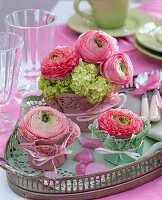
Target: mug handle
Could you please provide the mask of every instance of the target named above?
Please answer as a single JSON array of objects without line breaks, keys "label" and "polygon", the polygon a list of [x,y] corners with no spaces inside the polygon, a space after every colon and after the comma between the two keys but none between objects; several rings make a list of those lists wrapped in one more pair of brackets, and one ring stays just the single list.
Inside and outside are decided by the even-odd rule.
[{"label": "mug handle", "polygon": [[[85,13],[86,12],[82,12],[79,8],[79,5],[81,1],[88,1],[86,0],[75,0],[74,4],[74,8],[77,14],[82,17],[93,22],[95,22],[93,16]],[[89,0],[88,2],[90,3]]]}]

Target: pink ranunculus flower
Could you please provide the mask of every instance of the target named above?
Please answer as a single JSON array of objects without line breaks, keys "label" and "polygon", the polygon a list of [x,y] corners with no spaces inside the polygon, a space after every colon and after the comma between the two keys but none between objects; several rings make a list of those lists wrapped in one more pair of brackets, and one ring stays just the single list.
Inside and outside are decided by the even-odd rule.
[{"label": "pink ranunculus flower", "polygon": [[20,136],[21,136],[23,142],[30,143],[35,142],[33,141],[40,142],[48,142],[52,141],[53,142],[63,138],[67,135],[68,135],[71,130],[75,129],[75,131],[78,131],[72,134],[77,138],[78,136],[79,138],[80,130],[76,128],[77,125],[60,112],[50,107],[43,106],[41,107],[37,107],[31,110],[20,120],[19,127]]},{"label": "pink ranunculus flower", "polygon": [[95,63],[102,62],[106,59],[106,57],[111,55],[112,53],[117,52],[119,48],[117,44],[117,40],[106,33],[102,31],[99,31],[91,30],[80,35],[78,39],[76,40],[75,47],[76,50],[79,54],[82,59],[87,62],[91,62]]},{"label": "pink ranunculus flower", "polygon": [[98,120],[99,128],[105,131],[110,135],[117,136],[130,136],[133,134],[137,134],[141,130],[143,126],[143,122],[141,118],[136,114],[126,109],[111,109],[113,110],[109,110],[101,114]]},{"label": "pink ranunculus flower", "polygon": [[116,84],[123,85],[127,84],[132,81],[133,73],[133,66],[131,61],[128,55],[124,53],[117,53],[113,55],[112,55],[106,59],[104,63],[101,64],[100,68],[100,72],[104,77],[108,78],[111,82]]},{"label": "pink ranunculus flower", "polygon": [[41,63],[41,72],[43,76],[47,79],[52,80],[60,80],[64,79],[69,76],[71,72],[74,68],[76,66],[79,64],[79,55],[76,51],[71,48],[66,46],[61,47],[57,46],[47,57],[45,57]]}]

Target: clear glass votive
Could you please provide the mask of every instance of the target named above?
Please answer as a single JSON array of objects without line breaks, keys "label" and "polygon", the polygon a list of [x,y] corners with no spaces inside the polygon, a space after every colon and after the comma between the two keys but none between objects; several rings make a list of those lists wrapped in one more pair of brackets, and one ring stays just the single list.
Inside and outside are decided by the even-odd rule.
[{"label": "clear glass votive", "polygon": [[[24,9],[26,10],[15,11],[5,17],[5,22],[7,31],[15,33],[22,37],[23,41],[24,41],[23,56],[21,68],[25,79],[21,81],[21,86],[18,90],[15,96],[18,101],[29,95],[38,93],[39,91],[37,84],[38,79],[40,75],[40,65],[43,58],[48,55],[49,52],[53,50],[54,46],[54,40],[55,24],[56,18],[52,12],[46,11],[38,9]],[[25,81],[28,84],[24,85]]]},{"label": "clear glass votive", "polygon": [[[23,42],[22,38],[17,35],[13,33],[8,33],[0,32],[0,109],[5,105],[9,103],[13,98],[15,94],[17,86],[18,77],[20,69],[21,61],[22,54]],[[15,116],[13,116],[9,113],[5,113],[0,110],[0,132],[3,132],[11,130],[14,126],[16,122]]]}]

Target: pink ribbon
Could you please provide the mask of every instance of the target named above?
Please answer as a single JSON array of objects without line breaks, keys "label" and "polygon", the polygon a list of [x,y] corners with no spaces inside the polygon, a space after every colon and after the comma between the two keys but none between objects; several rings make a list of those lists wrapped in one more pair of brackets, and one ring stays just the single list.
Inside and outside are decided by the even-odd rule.
[{"label": "pink ribbon", "polygon": [[145,83],[141,85],[138,89],[131,91],[127,91],[127,93],[134,95],[142,95],[146,93],[148,89],[149,90],[155,89],[161,86],[160,79],[160,75],[156,73],[153,74],[152,73]]}]

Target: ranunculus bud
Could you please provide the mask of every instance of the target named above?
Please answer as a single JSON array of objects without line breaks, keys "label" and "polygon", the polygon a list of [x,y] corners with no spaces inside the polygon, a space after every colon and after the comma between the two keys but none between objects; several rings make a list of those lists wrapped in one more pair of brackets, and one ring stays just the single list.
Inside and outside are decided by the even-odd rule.
[{"label": "ranunculus bud", "polygon": [[76,40],[75,47],[76,50],[79,54],[82,59],[87,62],[95,62],[95,63],[99,62],[103,62],[106,58],[106,57],[111,55],[112,53],[117,52],[119,48],[117,44],[117,40],[106,33],[102,31],[97,31],[93,30],[84,33],[80,35],[78,39]]},{"label": "ranunculus bud", "polygon": [[65,46],[61,47],[56,47],[46,58],[45,57],[41,63],[41,72],[43,76],[47,79],[52,80],[60,80],[64,79],[69,76],[71,72],[74,68],[76,66],[79,64],[79,55],[76,51],[69,47]]},{"label": "ranunculus bud", "polygon": [[[60,112],[50,107],[43,106],[41,107],[37,107],[31,110],[22,118],[21,119],[19,125],[19,129],[20,135],[24,143],[25,142],[34,142],[32,141],[43,142],[56,141],[63,138],[71,131],[73,131],[73,127],[77,130],[74,123],[64,115]],[[72,135],[77,137],[78,137],[77,133]]]},{"label": "ranunculus bud", "polygon": [[116,84],[123,85],[127,84],[132,81],[133,73],[133,66],[131,61],[128,55],[124,53],[117,53],[113,55],[112,55],[106,59],[104,63],[101,64],[100,68],[100,72],[104,77],[108,78],[111,82]]},{"label": "ranunculus bud", "polygon": [[98,120],[99,128],[105,131],[110,135],[117,136],[129,136],[133,134],[137,134],[142,129],[143,125],[144,127],[142,119],[136,114],[129,110],[125,109],[111,109],[113,110],[109,110],[101,114]]}]

